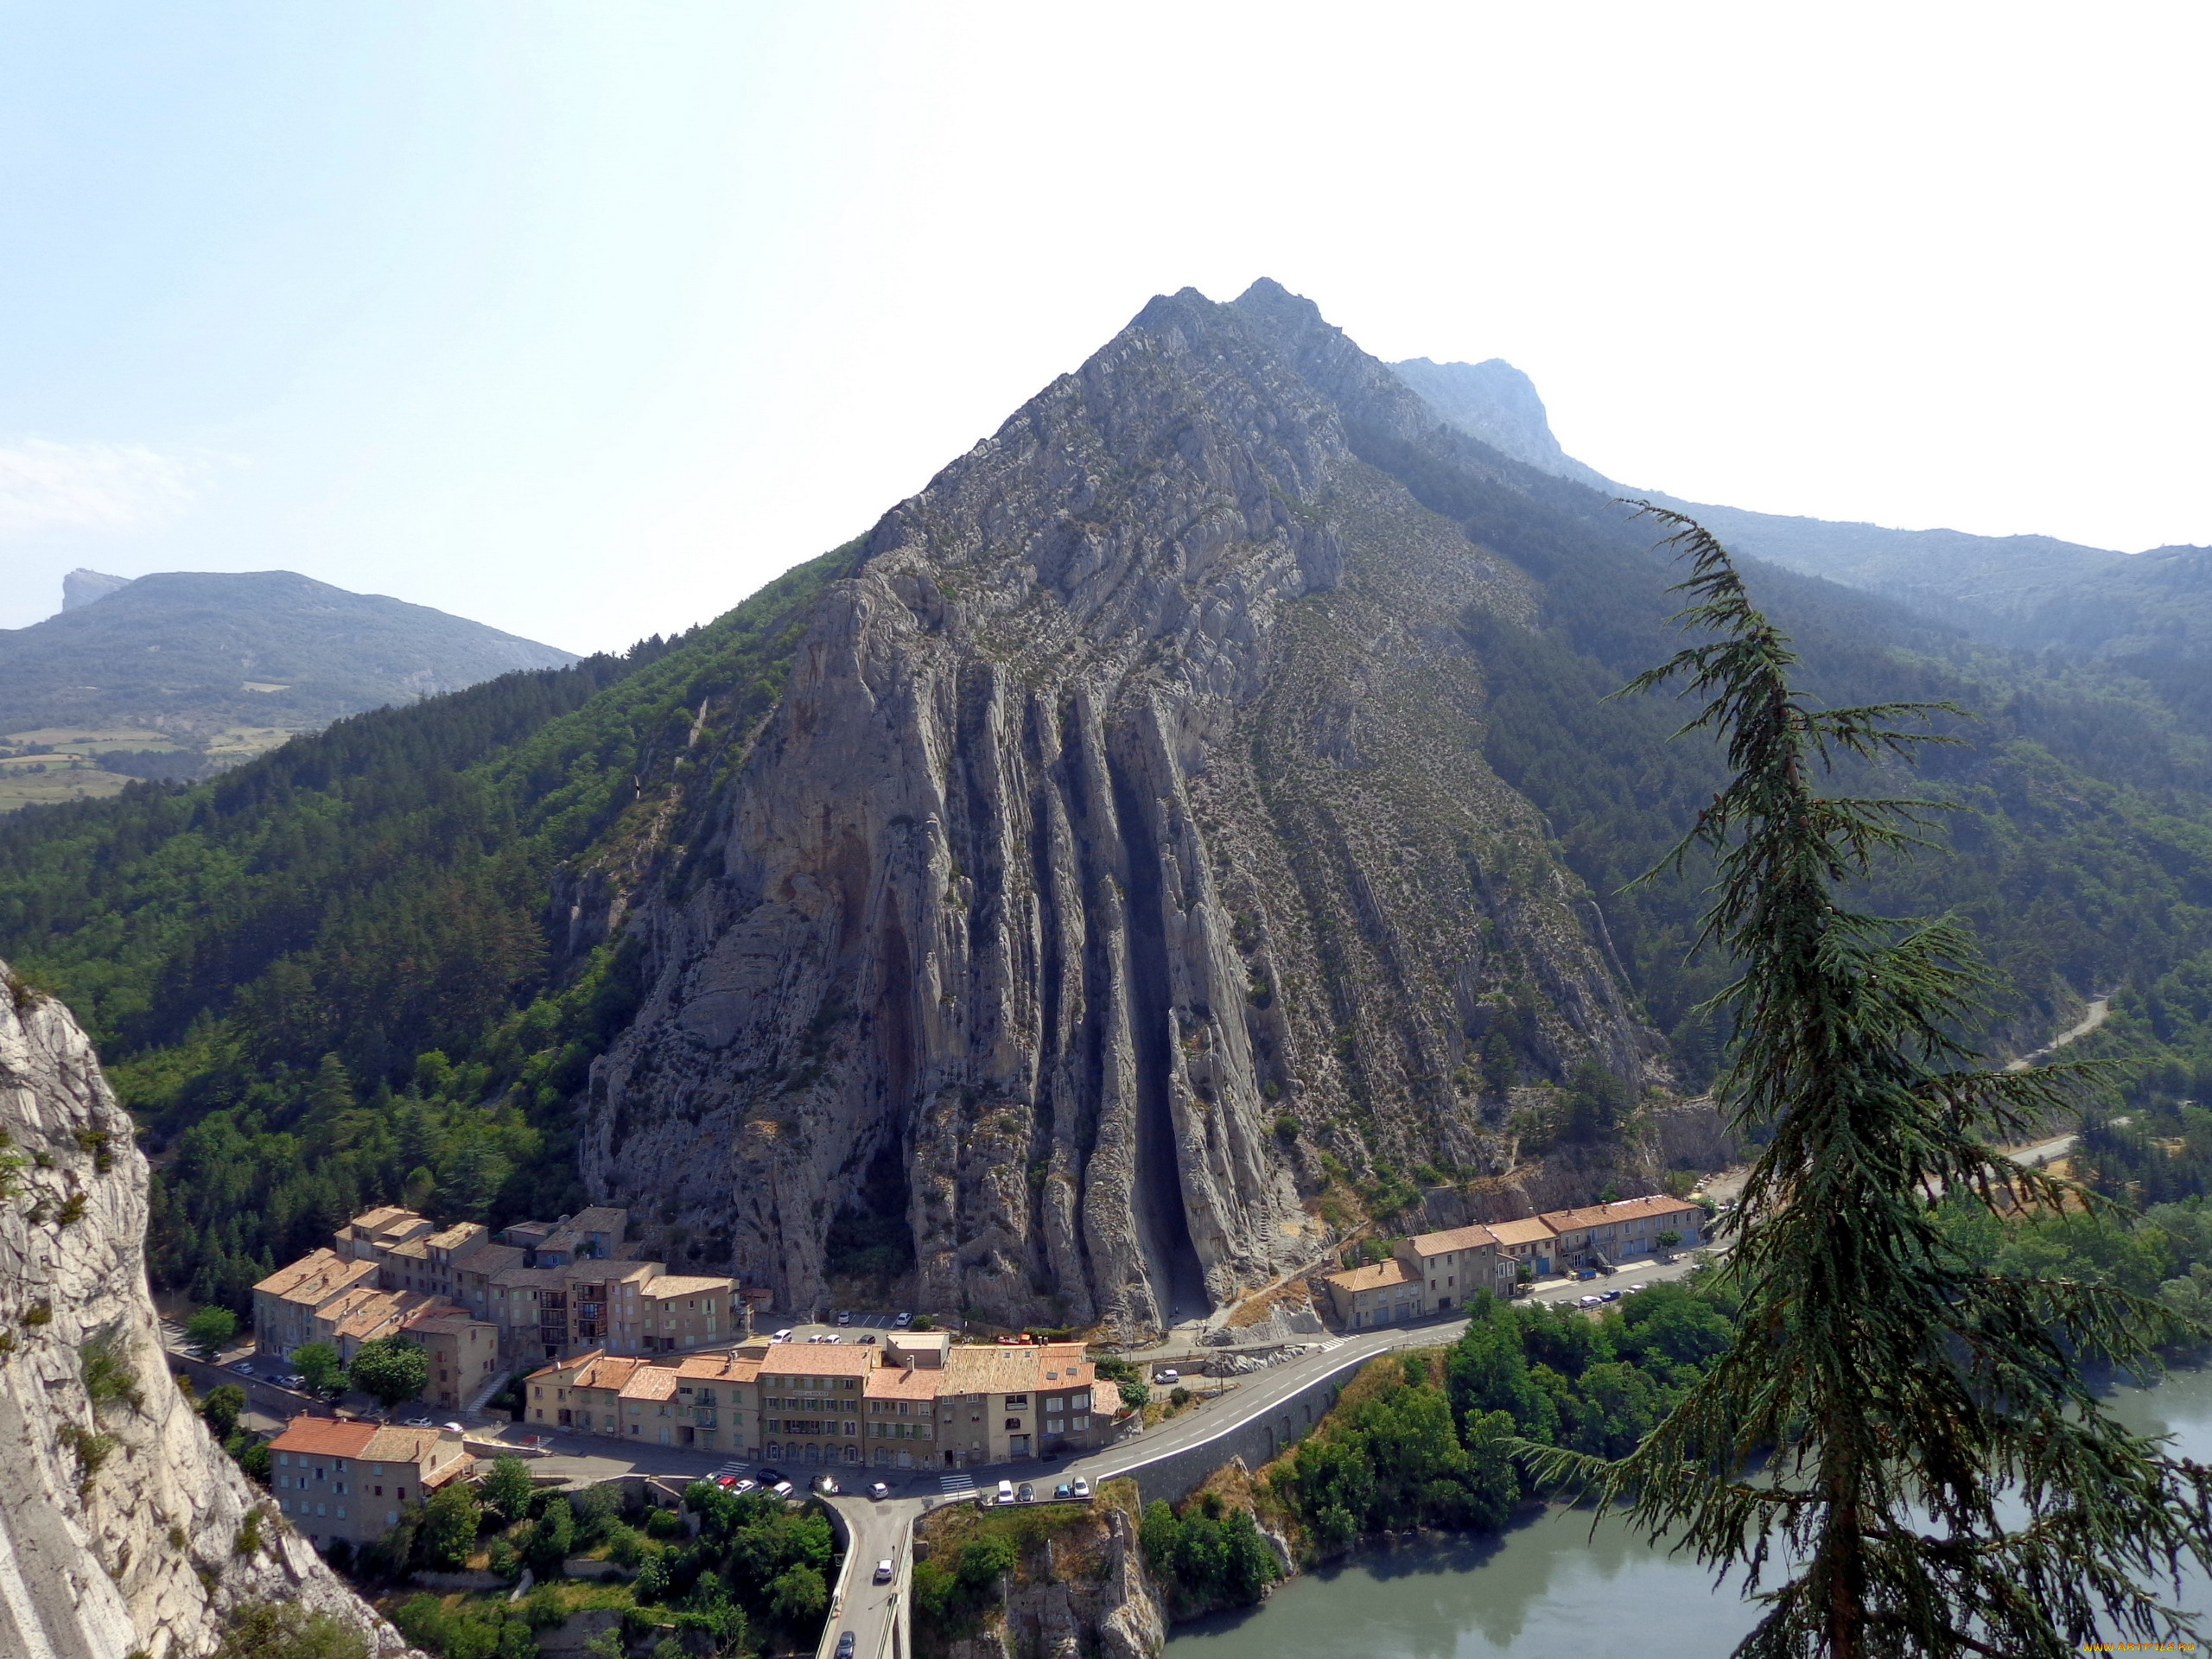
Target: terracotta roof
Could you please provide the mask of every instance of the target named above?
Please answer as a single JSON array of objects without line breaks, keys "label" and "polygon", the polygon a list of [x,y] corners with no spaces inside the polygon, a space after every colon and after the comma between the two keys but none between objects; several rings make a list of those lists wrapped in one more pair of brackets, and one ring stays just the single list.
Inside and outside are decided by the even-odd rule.
[{"label": "terracotta roof", "polygon": [[387,1248],[385,1255],[427,1262],[429,1254],[429,1239],[425,1236],[416,1236],[404,1240]]},{"label": "terracotta roof", "polygon": [[1412,1276],[1403,1262],[1393,1260],[1325,1275],[1325,1281],[1352,1293],[1382,1288],[1412,1282]]},{"label": "terracotta roof", "polygon": [[474,1247],[456,1255],[452,1264],[456,1269],[493,1274],[520,1264],[525,1253],[518,1248],[486,1242],[480,1242]]},{"label": "terracotta roof", "polygon": [[620,1393],[622,1399],[664,1401],[673,1397],[677,1386],[676,1368],[646,1364],[640,1366],[621,1387]]},{"label": "terracotta roof", "polygon": [[356,1230],[372,1235],[388,1226],[417,1218],[411,1212],[399,1206],[386,1205],[374,1208],[353,1218],[350,1225]]},{"label": "terracotta roof", "polygon": [[294,1417],[285,1429],[270,1444],[271,1451],[322,1457],[361,1458],[382,1426],[366,1421],[302,1415]]},{"label": "terracotta roof", "polygon": [[463,1223],[429,1236],[423,1241],[428,1246],[451,1250],[484,1235],[480,1224]]},{"label": "terracotta roof", "polygon": [[619,1391],[626,1385],[633,1372],[646,1363],[635,1357],[601,1356],[576,1375],[573,1387]]},{"label": "terracotta roof", "polygon": [[1489,1230],[1500,1245],[1517,1245],[1546,1243],[1556,1237],[1554,1230],[1542,1218],[1531,1217],[1487,1224]]},{"label": "terracotta roof", "polygon": [[876,1354],[870,1346],[823,1344],[786,1343],[775,1344],[760,1363],[760,1374],[864,1376],[873,1368]]},{"label": "terracotta roof", "polygon": [[562,1375],[572,1370],[581,1371],[603,1357],[604,1350],[594,1350],[571,1358],[550,1363],[528,1374],[524,1381],[534,1381]]},{"label": "terracotta roof", "polygon": [[1450,1230],[1415,1236],[1406,1241],[1417,1254],[1425,1257],[1461,1250],[1480,1249],[1493,1246],[1497,1241],[1489,1227],[1478,1224]]},{"label": "terracotta roof", "polygon": [[317,1304],[376,1274],[375,1262],[352,1260],[323,1247],[286,1266],[253,1286],[253,1290],[289,1300]]},{"label": "terracotta roof", "polygon": [[698,1276],[664,1274],[652,1280],[644,1287],[641,1294],[649,1298],[658,1298],[721,1293],[731,1289],[734,1281],[727,1276]]},{"label": "terracotta roof", "polygon": [[721,1380],[750,1382],[757,1378],[760,1367],[757,1357],[740,1356],[733,1352],[710,1353],[692,1355],[683,1359],[676,1369],[679,1376],[686,1380]]},{"label": "terracotta roof", "polygon": [[459,1333],[472,1325],[480,1325],[488,1331],[497,1330],[488,1322],[476,1319],[465,1310],[448,1305],[423,1308],[401,1320],[404,1327],[411,1331],[435,1330]]},{"label": "terracotta roof", "polygon": [[944,1392],[957,1394],[986,1394],[1032,1391],[1041,1384],[1043,1351],[1036,1346],[982,1345],[963,1344],[952,1347],[948,1352]]},{"label": "terracotta roof", "polygon": [[1559,1232],[1586,1229],[1627,1220],[1674,1216],[1693,1212],[1702,1214],[1700,1205],[1662,1194],[1649,1197],[1544,1213],[1540,1218]]},{"label": "terracotta roof", "polygon": [[867,1376],[863,1395],[868,1398],[912,1401],[934,1401],[944,1376],[943,1370],[880,1366]]},{"label": "terracotta roof", "polygon": [[354,1454],[372,1461],[420,1464],[436,1447],[442,1437],[438,1431],[378,1425],[375,1434],[362,1452]]}]

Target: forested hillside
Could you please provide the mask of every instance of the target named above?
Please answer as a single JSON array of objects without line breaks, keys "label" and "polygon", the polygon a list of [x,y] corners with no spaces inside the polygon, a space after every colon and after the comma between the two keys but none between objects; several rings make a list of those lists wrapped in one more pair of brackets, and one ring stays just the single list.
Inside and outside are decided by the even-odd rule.
[{"label": "forested hillside", "polygon": [[555,914],[556,878],[598,859],[610,867],[678,793],[716,788],[686,757],[704,731],[747,728],[775,700],[795,637],[794,620],[849,556],[836,552],[789,573],[708,627],[565,669],[512,674],[451,696],[346,720],[223,777],[193,787],[139,784],[117,799],[37,810],[0,823],[0,931],[20,972],[62,995],[93,1035],[119,1093],[148,1127],[158,1168],[151,1243],[154,1272],[203,1299],[240,1302],[246,1286],[368,1203],[404,1196],[449,1215],[480,1217],[579,1207],[569,1105],[589,1060],[627,1014],[634,992],[600,922]]},{"label": "forested hillside", "polygon": [[[156,1155],[154,1269],[202,1300],[226,1300],[372,1201],[495,1221],[609,1197],[647,1205],[695,1256],[810,1293],[850,1256],[938,1277],[940,1303],[1066,1314],[1219,1299],[1426,1185],[1585,1202],[1618,1170],[1657,1179],[1649,1115],[1710,1077],[1722,1036],[1695,1013],[1727,964],[1687,961],[1703,868],[1628,887],[1673,845],[1720,776],[1705,739],[1671,741],[1675,707],[1609,694],[1675,649],[1669,560],[1618,505],[1448,429],[1303,302],[1265,283],[1232,308],[1174,296],[857,543],[800,568],[691,635],[345,721],[213,781],[28,812],[0,824],[0,953],[79,1012]],[[1993,1047],[2033,1049],[2097,993],[2118,989],[2110,1046],[2171,1099],[2212,1050],[2212,745],[2185,709],[2111,662],[2007,653],[1871,594],[1752,564],[1757,596],[1799,642],[1809,685],[1831,700],[1942,699],[1967,709],[1923,767],[1855,781],[1955,800],[1926,855],[1885,870],[1877,905],[1894,913],[1959,912],[2009,982],[1980,1033]]]}]

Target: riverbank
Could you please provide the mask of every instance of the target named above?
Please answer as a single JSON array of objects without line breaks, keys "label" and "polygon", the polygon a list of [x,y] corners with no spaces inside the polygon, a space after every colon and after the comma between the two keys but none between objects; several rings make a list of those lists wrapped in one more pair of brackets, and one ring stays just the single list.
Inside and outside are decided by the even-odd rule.
[{"label": "riverbank", "polygon": [[[1256,1608],[1176,1625],[1166,1648],[1170,1659],[1553,1659],[1567,1653],[1635,1653],[1638,1659],[1712,1659],[1728,1651],[1753,1624],[1756,1609],[1743,1600],[1740,1577],[1717,1585],[1711,1572],[1648,1541],[1618,1521],[1555,1508],[1484,1536],[1422,1535],[1355,1552],[1287,1580]],[[2119,1386],[2107,1394],[2114,1415],[2137,1433],[2171,1433],[2177,1455],[2212,1461],[2212,1368],[2177,1368],[2164,1383],[2149,1389]],[[2183,1576],[2176,1605],[2212,1617],[2212,1581],[2194,1571]]]}]

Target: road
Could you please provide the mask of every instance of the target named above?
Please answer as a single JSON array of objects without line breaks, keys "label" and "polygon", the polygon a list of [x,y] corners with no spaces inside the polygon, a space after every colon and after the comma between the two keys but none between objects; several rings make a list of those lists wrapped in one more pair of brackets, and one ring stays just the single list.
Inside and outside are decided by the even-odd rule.
[{"label": "road", "polygon": [[[973,1474],[979,1487],[1006,1478],[1049,1486],[1082,1475],[1096,1485],[1236,1431],[1329,1371],[1353,1370],[1375,1357],[1402,1348],[1448,1345],[1465,1332],[1466,1320],[1443,1317],[1409,1325],[1386,1327],[1328,1342],[1323,1351],[1236,1379],[1230,1388],[1158,1425],[1080,1459],[995,1466]],[[931,1507],[969,1499],[938,1491],[938,1475],[903,1475],[893,1496],[880,1501],[849,1493],[830,1501],[845,1519],[853,1537],[819,1650],[819,1659],[832,1659],[838,1637],[848,1629],[855,1634],[855,1659],[909,1659],[910,1584],[913,1526]],[[1686,1256],[1672,1263],[1647,1262],[1623,1268],[1604,1284],[1607,1289],[1679,1280],[1695,1269],[1696,1262]],[[1590,1283],[1562,1279],[1541,1281],[1529,1300],[1546,1303],[1573,1301],[1597,1288]],[[870,1581],[875,1562],[886,1558],[895,1564],[893,1583],[878,1586]]]}]

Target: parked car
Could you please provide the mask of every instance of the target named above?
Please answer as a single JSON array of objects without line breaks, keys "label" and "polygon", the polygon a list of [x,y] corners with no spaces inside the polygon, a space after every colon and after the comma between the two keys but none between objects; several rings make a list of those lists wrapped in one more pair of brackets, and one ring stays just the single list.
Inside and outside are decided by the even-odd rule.
[{"label": "parked car", "polygon": [[873,1581],[877,1584],[889,1583],[894,1575],[893,1563],[890,1559],[878,1560],[874,1572]]},{"label": "parked car", "polygon": [[1605,1299],[1601,1296],[1595,1294],[1587,1294],[1580,1298],[1576,1305],[1584,1308],[1592,1308],[1602,1305]]},{"label": "parked car", "polygon": [[825,1496],[837,1496],[841,1490],[834,1476],[825,1473],[817,1478],[814,1484],[816,1491]]},{"label": "parked car", "polygon": [[768,1489],[777,1497],[788,1498],[793,1494],[794,1489],[791,1482],[785,1480],[776,1483]]},{"label": "parked car", "polygon": [[1619,1300],[1623,1294],[1619,1289],[1610,1289],[1600,1294],[1598,1300],[1605,1303],[1611,1303]]},{"label": "parked car", "polygon": [[996,1484],[995,1502],[1004,1504],[1010,1504],[1015,1501],[1015,1490],[1011,1480],[1002,1479]]},{"label": "parked car", "polygon": [[232,1363],[228,1369],[239,1375],[251,1377],[256,1375],[252,1366],[248,1362],[242,1360]]},{"label": "parked car", "polygon": [[772,1341],[777,1343],[785,1343],[791,1339],[794,1332],[790,1328],[783,1328],[772,1333]]},{"label": "parked car", "polygon": [[765,1486],[772,1486],[784,1478],[779,1471],[765,1466],[756,1470],[757,1478]]},{"label": "parked car", "polygon": [[731,1475],[721,1475],[715,1478],[715,1484],[725,1491],[734,1491],[737,1483],[737,1478]]},{"label": "parked car", "polygon": [[305,1385],[306,1379],[300,1374],[294,1373],[286,1375],[277,1379],[279,1385],[284,1388],[296,1390],[302,1389]]},{"label": "parked car", "polygon": [[838,1312],[836,1317],[836,1324],[842,1327],[850,1325],[853,1319],[853,1315],[850,1310]]},{"label": "parked car", "polygon": [[1172,1384],[1179,1382],[1179,1371],[1173,1367],[1156,1370],[1154,1375],[1155,1382],[1162,1384]]},{"label": "parked car", "polygon": [[427,1429],[434,1427],[432,1421],[427,1415],[416,1415],[404,1419],[402,1426],[411,1428]]},{"label": "parked car", "polygon": [[1026,1503],[1035,1501],[1035,1491],[1033,1484],[1028,1482],[1024,1482],[1020,1484],[1017,1493],[1017,1502]]},{"label": "parked car", "polygon": [[1073,1496],[1072,1488],[1069,1483],[1063,1482],[1055,1486],[1053,1496],[1055,1500],[1065,1500],[1071,1499]]},{"label": "parked car", "polygon": [[757,1490],[757,1483],[752,1479],[745,1478],[734,1478],[734,1483],[729,1489],[734,1494],[741,1494]]},{"label": "parked car", "polygon": [[880,1338],[874,1332],[870,1332],[861,1335],[855,1339],[859,1344],[865,1345],[876,1344]]},{"label": "parked car", "polygon": [[1625,1294],[1636,1294],[1643,1291],[1646,1287],[1640,1283],[1627,1286]]},{"label": "parked car", "polygon": [[1072,1496],[1079,1499],[1088,1499],[1091,1495],[1090,1484],[1087,1478],[1078,1477],[1072,1482]]},{"label": "parked car", "polygon": [[854,1659],[856,1640],[855,1633],[848,1630],[841,1634],[836,1651],[836,1659]]},{"label": "parked car", "polygon": [[895,1328],[904,1329],[910,1325],[914,1317],[912,1313],[902,1312],[897,1315],[893,1322]]},{"label": "parked car", "polygon": [[820,1339],[823,1343],[833,1344],[841,1343],[842,1339],[841,1334],[831,1332],[823,1336]]},{"label": "parked car", "polygon": [[868,1490],[868,1494],[872,1499],[880,1500],[887,1499],[889,1495],[889,1488],[885,1482],[879,1480],[872,1483]]}]

